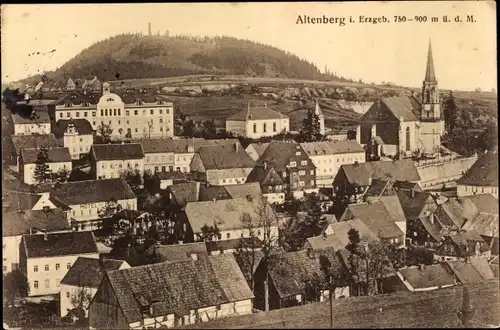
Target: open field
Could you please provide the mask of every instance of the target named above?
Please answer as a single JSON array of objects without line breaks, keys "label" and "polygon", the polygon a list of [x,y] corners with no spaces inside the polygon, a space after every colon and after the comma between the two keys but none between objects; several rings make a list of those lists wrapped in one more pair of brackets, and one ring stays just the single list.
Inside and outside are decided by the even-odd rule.
[{"label": "open field", "polygon": [[[461,308],[462,296],[462,285],[450,288],[420,293],[402,292],[391,295],[382,295],[370,297],[357,297],[333,301],[334,328],[412,328],[437,328],[458,327],[457,311]],[[227,328],[237,329],[248,328],[329,328],[329,302],[323,302],[294,307],[242,316],[233,317],[188,326],[191,328],[220,329]],[[500,324],[500,315],[498,311],[500,307],[499,296],[498,279],[486,282],[469,285],[470,301],[475,310],[475,314],[472,323],[474,327],[486,327]]]}]

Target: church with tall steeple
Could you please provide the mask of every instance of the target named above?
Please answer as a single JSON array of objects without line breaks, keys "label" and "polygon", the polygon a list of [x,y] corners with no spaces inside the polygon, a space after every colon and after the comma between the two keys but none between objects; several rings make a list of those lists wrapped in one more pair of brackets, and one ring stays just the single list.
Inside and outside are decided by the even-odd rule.
[{"label": "church with tall steeple", "polygon": [[431,42],[429,41],[425,74],[420,97],[415,95],[390,97],[377,99],[360,120],[357,139],[363,145],[367,146],[368,152],[374,156],[390,156],[398,158],[404,158],[419,155],[433,156],[439,153],[441,142],[441,137],[444,133],[444,121],[442,116],[437,78],[435,71]]}]

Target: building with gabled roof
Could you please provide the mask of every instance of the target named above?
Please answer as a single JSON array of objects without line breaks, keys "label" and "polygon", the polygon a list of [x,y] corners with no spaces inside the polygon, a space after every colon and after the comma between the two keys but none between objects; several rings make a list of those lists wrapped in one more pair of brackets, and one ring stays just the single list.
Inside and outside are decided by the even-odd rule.
[{"label": "building with gabled roof", "polygon": [[285,115],[266,106],[252,107],[248,104],[247,109],[242,110],[226,119],[226,131],[248,138],[257,139],[262,137],[273,136],[282,133],[288,132],[290,127],[290,119]]},{"label": "building with gabled roof", "polygon": [[[323,265],[329,263],[331,274],[336,274],[338,278],[342,278],[343,282],[338,283],[333,296],[335,298],[345,298],[350,296],[350,287],[352,280],[345,266],[333,248],[329,247],[324,249],[313,251],[312,249],[281,253],[276,256],[277,261],[270,267],[269,274],[269,309],[280,309],[299,305],[316,301],[323,301],[329,298],[330,292],[329,287],[325,280],[322,270]],[[262,261],[257,267],[255,274],[255,307],[264,311],[264,283],[265,277],[264,264]],[[309,283],[313,283],[320,287],[320,292],[317,297],[307,294]]]},{"label": "building with gabled roof", "polygon": [[199,148],[192,159],[190,167],[192,175],[197,181],[205,182],[212,185],[228,185],[245,183],[249,174],[256,164],[245,151],[238,141],[231,145],[208,146]]},{"label": "building with gabled roof", "polygon": [[33,110],[29,117],[21,115],[20,113],[11,113],[11,118],[14,125],[14,135],[33,135],[40,134],[38,135],[50,134],[51,130],[51,123],[48,111],[35,111]]},{"label": "building with gabled roof", "polygon": [[463,157],[446,160],[441,160],[441,161],[423,165],[417,165],[417,170],[421,179],[418,184],[425,190],[447,187],[454,187],[457,180],[461,178],[466,171],[477,161],[477,155],[472,157]]},{"label": "building with gabled roof", "polygon": [[294,197],[298,198],[303,197],[304,193],[317,192],[316,181],[316,167],[307,154],[300,145],[294,141],[271,141],[268,147],[259,159],[257,164],[266,164],[272,167],[285,183],[286,187],[293,192]]},{"label": "building with gabled roof", "polygon": [[91,146],[90,153],[91,173],[95,179],[116,178],[127,172],[144,174],[144,151],[140,143],[122,143],[120,144],[100,144]]},{"label": "building with gabled roof", "polygon": [[450,260],[453,261],[460,260],[465,261],[472,257],[486,256],[490,256],[490,249],[488,245],[480,235],[474,230],[467,231],[463,231],[445,237],[441,244],[436,250],[433,258],[438,261],[446,261]]},{"label": "building with gabled roof", "polygon": [[68,148],[73,160],[74,159],[78,159],[88,154],[93,143],[93,130],[89,121],[85,119],[62,119],[57,121],[53,128],[53,132],[56,137],[63,140],[64,147]]},{"label": "building with gabled roof", "polygon": [[71,229],[67,214],[61,209],[48,209],[43,210],[24,210],[20,211],[16,210],[2,212],[2,219],[3,263],[3,274],[7,273],[18,268],[20,261],[20,246],[22,235],[39,232],[65,232]]},{"label": "building with gabled roof", "polygon": [[194,260],[184,260],[134,267],[122,270],[108,271],[90,305],[89,314],[89,324],[91,328],[105,329],[153,327],[165,326],[170,327],[205,322],[211,319],[237,315],[252,314],[252,300],[254,296],[233,256],[228,254],[223,254]]},{"label": "building with gabled roof", "polygon": [[247,182],[258,183],[260,187],[262,193],[271,204],[280,204],[284,203],[285,199],[285,183],[283,180],[273,167],[268,165],[267,162],[263,164],[257,164],[251,172],[247,178]]},{"label": "building with gabled roof", "polygon": [[76,89],[76,85],[72,78],[70,77],[69,77],[64,88],[64,90],[69,91],[74,91]]},{"label": "building with gabled roof", "polygon": [[486,153],[479,158],[457,182],[457,194],[459,197],[489,193],[498,199],[498,152],[496,150]]},{"label": "building with gabled roof", "polygon": [[444,122],[440,106],[438,83],[435,74],[431,44],[429,40],[426,71],[422,89],[422,95],[419,100],[413,96],[401,96],[378,99],[361,118],[360,135],[361,144],[371,146],[376,144],[374,140],[378,136],[383,142],[383,152],[387,155],[397,156],[401,158],[410,156],[414,153],[420,152],[434,155],[438,153],[441,142],[441,137],[444,133]]},{"label": "building with gabled roof", "polygon": [[[38,157],[41,150],[37,148],[27,149],[21,149],[19,160],[19,172],[25,183],[31,185],[37,184],[34,176]],[[48,158],[46,163],[52,173],[57,173],[61,171],[71,172],[72,168],[71,156],[68,148],[60,147],[55,147],[53,148],[47,148],[47,154]]]},{"label": "building with gabled roof", "polygon": [[82,89],[92,91],[100,91],[102,87],[101,83],[97,77],[98,76],[95,76],[90,79],[85,79],[80,87]]},{"label": "building with gabled roof", "polygon": [[219,229],[219,240],[227,240],[235,238],[248,237],[249,231],[244,224],[244,221],[251,221],[255,229],[255,235],[262,240],[264,237],[264,232],[263,219],[267,219],[271,227],[271,236],[277,238],[278,236],[278,220],[274,211],[271,206],[260,198],[240,198],[198,202],[188,202],[185,207],[185,214],[188,225],[188,232],[187,237],[192,236],[193,240],[198,241],[202,235],[202,227],[206,226],[217,226]]},{"label": "building with gabled roof", "polygon": [[408,290],[413,292],[424,291],[429,291],[449,287],[456,285],[457,282],[453,273],[444,268],[442,264],[434,264],[432,265],[422,265],[414,267],[401,268],[397,272],[398,276],[408,289]]},{"label": "building with gabled roof", "polygon": [[19,168],[19,157],[21,153],[21,149],[36,148],[40,146],[51,147],[64,147],[62,139],[57,139],[54,134],[50,134],[40,135],[26,135],[10,136],[2,139],[2,146],[3,158],[7,165],[15,165]]},{"label": "building with gabled roof", "polygon": [[22,237],[20,253],[20,268],[27,277],[30,288],[29,296],[37,296],[55,294],[60,293],[60,282],[77,259],[81,256],[98,259],[99,253],[93,233],[88,231],[78,232],[50,233],[26,235]]},{"label": "building with gabled roof", "polygon": [[111,179],[93,180],[68,182],[56,185],[50,192],[50,197],[70,209],[70,216],[73,227],[83,230],[91,230],[98,227],[101,220],[98,212],[105,207],[107,202],[116,202],[122,209],[137,210],[137,198],[127,183],[123,178],[115,178]]},{"label": "building with gabled roof", "polygon": [[[75,306],[71,303],[72,299],[76,299],[80,296],[84,294],[92,300],[105,275],[106,271],[126,269],[131,267],[126,261],[113,259],[79,257],[72,266],[60,282],[61,287],[59,303],[60,311],[60,317],[66,316]],[[85,302],[83,307],[88,317],[88,307]]]}]

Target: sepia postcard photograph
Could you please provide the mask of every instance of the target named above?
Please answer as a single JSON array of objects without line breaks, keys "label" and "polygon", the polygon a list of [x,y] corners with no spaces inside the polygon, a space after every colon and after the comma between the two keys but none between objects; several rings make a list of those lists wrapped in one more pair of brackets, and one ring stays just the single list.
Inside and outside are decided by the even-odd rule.
[{"label": "sepia postcard photograph", "polygon": [[1,4],[1,72],[3,329],[136,329],[451,328],[500,328],[497,52],[496,5],[495,1],[339,1],[331,2],[113,3],[91,4]]}]

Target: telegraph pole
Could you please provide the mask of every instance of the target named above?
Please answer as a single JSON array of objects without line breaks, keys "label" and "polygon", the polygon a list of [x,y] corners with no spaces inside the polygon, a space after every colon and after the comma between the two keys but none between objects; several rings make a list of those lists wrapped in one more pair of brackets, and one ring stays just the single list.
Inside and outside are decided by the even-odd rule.
[{"label": "telegraph pole", "polygon": [[460,309],[457,313],[457,315],[460,321],[460,326],[463,328],[470,328],[470,324],[475,312],[475,308],[471,307],[468,287],[464,286],[463,289],[462,301],[462,305]]}]

